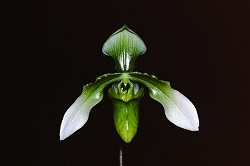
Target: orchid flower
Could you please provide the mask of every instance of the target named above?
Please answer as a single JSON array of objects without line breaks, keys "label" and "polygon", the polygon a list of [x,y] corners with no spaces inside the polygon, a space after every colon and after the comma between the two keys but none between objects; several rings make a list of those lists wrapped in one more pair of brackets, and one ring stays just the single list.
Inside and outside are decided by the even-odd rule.
[{"label": "orchid flower", "polygon": [[111,35],[103,45],[102,52],[107,55],[112,57],[115,62],[115,67],[118,72],[105,74],[97,78],[95,82],[85,85],[81,94],[76,100],[68,109],[64,115],[60,129],[60,140],[63,140],[68,137],[83,126],[87,122],[91,109],[101,101],[103,97],[103,92],[106,87],[110,86],[108,93],[109,97],[113,103],[114,111],[114,121],[115,127],[122,140],[127,143],[131,142],[137,132],[139,121],[139,104],[141,99],[144,95],[144,89],[139,84],[143,84],[148,88],[150,97],[162,104],[167,119],[175,125],[181,128],[192,131],[199,131],[199,118],[196,109],[190,100],[178,91],[172,88],[169,82],[160,80],[158,80],[156,76],[138,72],[133,72],[135,60],[140,55],[144,54],[146,51],[146,46],[139,36],[125,25],[124,26]]}]

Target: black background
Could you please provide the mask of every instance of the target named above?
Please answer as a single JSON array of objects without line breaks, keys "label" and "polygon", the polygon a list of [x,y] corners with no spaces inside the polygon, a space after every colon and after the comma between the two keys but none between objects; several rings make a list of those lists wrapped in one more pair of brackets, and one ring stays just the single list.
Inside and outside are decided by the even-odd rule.
[{"label": "black background", "polygon": [[[11,137],[16,139],[11,142],[9,159],[10,165],[30,165],[34,166],[45,165],[119,165],[119,147],[123,148],[123,166],[146,165],[186,165],[205,166],[228,165],[233,166],[250,165],[249,108],[249,36],[249,1],[206,1],[202,0],[164,1],[159,2],[155,1],[83,1],[31,0],[12,3],[9,13],[7,30],[10,56],[6,58],[6,71],[11,74],[6,77],[11,86],[11,101],[9,107],[15,110],[15,115],[12,119],[15,123],[15,134],[9,132]],[[101,52],[102,45],[111,34],[124,25],[125,23],[143,39],[148,49],[146,53],[137,59],[135,70],[155,75],[159,78],[170,82],[173,88],[177,89],[190,99],[196,107],[200,118],[200,132],[192,132],[176,127],[166,119],[162,106],[150,98],[147,93],[141,101],[140,110],[140,125],[137,134],[131,143],[127,144],[122,142],[114,127],[112,118],[113,112],[112,104],[108,97],[106,88],[104,99],[92,109],[89,119],[85,126],[64,141],[59,141],[59,130],[62,117],[67,109],[81,93],[83,85],[95,81],[95,78],[103,74],[115,71],[113,60]]]}]

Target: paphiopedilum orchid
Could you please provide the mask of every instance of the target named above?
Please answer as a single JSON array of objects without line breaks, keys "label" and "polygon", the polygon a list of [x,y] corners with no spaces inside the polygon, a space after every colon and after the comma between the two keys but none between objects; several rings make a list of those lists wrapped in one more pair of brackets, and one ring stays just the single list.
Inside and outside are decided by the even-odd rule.
[{"label": "paphiopedilum orchid", "polygon": [[138,72],[133,72],[135,60],[140,55],[146,52],[146,46],[139,36],[125,25],[124,26],[111,35],[104,44],[102,50],[103,53],[113,58],[115,62],[115,67],[118,72],[105,74],[97,78],[95,82],[83,86],[83,90],[81,95],[76,100],[69,108],[64,115],[61,125],[60,132],[60,140],[63,140],[68,137],[83,126],[87,122],[91,109],[102,100],[104,88],[111,84],[111,86],[108,92],[109,96],[113,103],[114,111],[114,121],[115,127],[122,140],[127,143],[131,142],[137,131],[139,120],[138,114],[139,112],[139,104],[141,99],[144,95],[144,90],[139,84],[143,84],[148,88],[150,97],[161,103],[164,108],[167,119],[178,127],[192,131],[199,131],[199,121],[196,109],[190,100],[183,95],[178,91],[170,87],[170,83],[166,81],[158,80],[156,76]]}]

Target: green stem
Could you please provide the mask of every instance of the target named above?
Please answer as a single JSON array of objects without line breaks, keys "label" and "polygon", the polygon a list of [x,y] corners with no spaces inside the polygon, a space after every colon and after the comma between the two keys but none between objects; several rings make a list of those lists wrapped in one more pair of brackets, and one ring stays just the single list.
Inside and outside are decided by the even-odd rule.
[{"label": "green stem", "polygon": [[120,166],[123,166],[122,162],[123,162],[122,158],[123,160],[123,151],[121,146],[120,145],[119,152],[119,158]]}]

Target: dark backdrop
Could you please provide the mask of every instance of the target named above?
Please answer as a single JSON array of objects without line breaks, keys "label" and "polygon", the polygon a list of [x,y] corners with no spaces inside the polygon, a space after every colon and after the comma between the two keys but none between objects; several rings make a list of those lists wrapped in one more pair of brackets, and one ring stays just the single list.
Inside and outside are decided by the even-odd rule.
[{"label": "dark backdrop", "polygon": [[[76,165],[119,165],[119,147],[123,148],[123,166],[152,165],[186,165],[205,166],[228,165],[233,166],[250,165],[249,120],[249,54],[249,2],[241,0],[237,1],[219,1],[189,0],[181,1],[171,0],[159,2],[155,1],[86,1],[28,0],[11,3],[8,22],[9,28],[8,35],[11,57],[7,59],[6,69],[11,68],[12,75],[8,77],[13,88],[10,105],[15,111],[14,121],[16,128],[14,136],[15,141],[11,142],[11,154],[7,159],[14,165],[23,166]],[[85,126],[64,141],[59,141],[59,128],[64,113],[81,93],[83,85],[95,81],[96,77],[109,72],[115,72],[113,60],[101,52],[102,45],[110,35],[125,24],[126,24],[143,39],[148,49],[146,53],[137,59],[135,70],[155,75],[159,78],[170,82],[173,88],[177,89],[189,98],[197,108],[200,120],[200,132],[187,131],[175,126],[166,119],[162,106],[150,98],[147,93],[141,101],[140,110],[140,125],[137,134],[131,143],[127,144],[123,143],[115,130],[112,117],[113,113],[112,103],[108,98],[106,88],[104,99],[92,109],[89,119]]]}]

